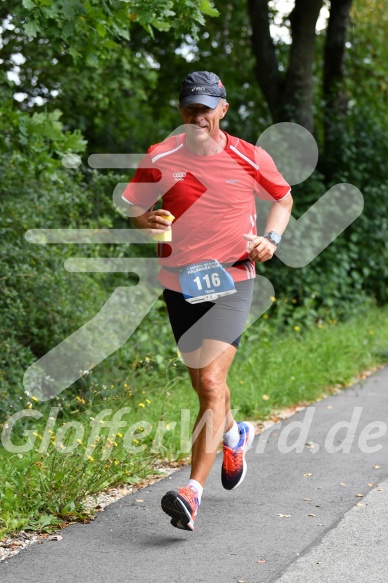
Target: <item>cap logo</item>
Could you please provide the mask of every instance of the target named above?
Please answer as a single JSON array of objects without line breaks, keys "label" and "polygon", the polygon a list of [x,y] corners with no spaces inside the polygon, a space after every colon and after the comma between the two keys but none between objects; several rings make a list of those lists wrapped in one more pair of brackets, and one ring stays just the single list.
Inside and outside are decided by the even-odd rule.
[{"label": "cap logo", "polygon": [[192,92],[200,90],[206,90],[206,87],[201,87],[197,86],[191,89]]}]

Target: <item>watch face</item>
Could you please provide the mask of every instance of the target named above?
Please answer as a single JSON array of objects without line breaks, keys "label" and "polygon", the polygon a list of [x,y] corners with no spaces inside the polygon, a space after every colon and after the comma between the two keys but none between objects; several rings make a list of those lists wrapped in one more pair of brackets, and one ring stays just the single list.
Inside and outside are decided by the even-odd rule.
[{"label": "watch face", "polygon": [[271,231],[265,235],[270,241],[277,245],[279,244],[281,240],[281,236],[274,231]]}]

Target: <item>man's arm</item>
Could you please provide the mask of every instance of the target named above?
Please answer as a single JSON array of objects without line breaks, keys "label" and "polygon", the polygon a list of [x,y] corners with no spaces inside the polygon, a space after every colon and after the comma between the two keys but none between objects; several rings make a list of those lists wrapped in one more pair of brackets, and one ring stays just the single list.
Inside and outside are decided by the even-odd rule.
[{"label": "man's arm", "polygon": [[146,229],[148,234],[151,236],[171,229],[171,222],[162,217],[171,214],[168,210],[164,209],[153,210],[153,207],[147,210],[139,206],[131,205],[131,221],[135,228],[140,229]]},{"label": "man's arm", "polygon": [[[279,235],[283,234],[289,221],[293,203],[291,192],[281,200],[272,202],[268,215],[266,224],[265,233],[272,231],[276,231]],[[251,260],[260,262],[264,262],[272,258],[277,246],[266,238],[252,235],[244,235],[244,238],[249,242],[248,251],[248,255]]]}]

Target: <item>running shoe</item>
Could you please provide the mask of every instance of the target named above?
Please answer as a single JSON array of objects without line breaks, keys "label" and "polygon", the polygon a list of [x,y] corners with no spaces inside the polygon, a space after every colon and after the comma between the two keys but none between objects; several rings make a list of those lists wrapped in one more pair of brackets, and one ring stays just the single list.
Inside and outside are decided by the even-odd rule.
[{"label": "running shoe", "polygon": [[171,523],[174,527],[186,530],[193,531],[194,529],[194,523],[199,507],[199,503],[197,490],[192,486],[187,486],[174,491],[170,491],[165,494],[161,501],[162,510],[171,517]]},{"label": "running shoe", "polygon": [[223,487],[228,490],[231,490],[236,488],[243,482],[247,468],[245,457],[246,452],[251,448],[255,433],[254,427],[251,423],[245,422],[240,422],[238,425],[240,436],[240,440],[235,448],[231,448],[224,444],[223,445],[223,461],[221,477]]}]

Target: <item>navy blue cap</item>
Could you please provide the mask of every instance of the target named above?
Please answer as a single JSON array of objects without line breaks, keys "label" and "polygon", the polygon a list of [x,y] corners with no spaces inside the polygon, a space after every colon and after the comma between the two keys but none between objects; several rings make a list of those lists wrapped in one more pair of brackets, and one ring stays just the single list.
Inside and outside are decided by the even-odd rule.
[{"label": "navy blue cap", "polygon": [[187,105],[195,103],[204,105],[213,109],[217,107],[221,98],[226,98],[226,91],[219,77],[214,73],[206,71],[196,71],[186,76],[182,83],[179,94],[179,106],[184,107]]}]

